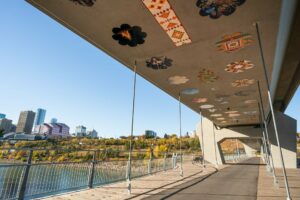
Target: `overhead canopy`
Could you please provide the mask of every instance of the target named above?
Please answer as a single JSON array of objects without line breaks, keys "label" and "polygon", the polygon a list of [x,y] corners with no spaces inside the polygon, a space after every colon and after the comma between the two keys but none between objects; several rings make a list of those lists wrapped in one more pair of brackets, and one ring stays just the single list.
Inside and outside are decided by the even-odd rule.
[{"label": "overhead canopy", "polygon": [[196,112],[200,112],[216,124],[222,127],[237,125],[259,124],[258,95],[257,81],[259,81],[263,94],[263,99],[266,111],[268,110],[266,92],[266,86],[256,33],[255,25],[256,21],[260,28],[265,58],[269,77],[271,77],[276,45],[276,40],[279,27],[281,0],[198,0],[191,1],[177,0],[67,0],[60,1],[38,0],[27,0],[33,5],[122,63],[133,70],[136,62],[137,73],[167,93],[177,99],[180,93],[182,102]]}]

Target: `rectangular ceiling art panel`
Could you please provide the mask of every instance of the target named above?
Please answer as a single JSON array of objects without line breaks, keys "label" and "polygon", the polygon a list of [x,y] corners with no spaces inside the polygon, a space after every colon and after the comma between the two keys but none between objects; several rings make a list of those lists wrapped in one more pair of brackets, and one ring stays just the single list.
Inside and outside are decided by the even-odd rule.
[{"label": "rectangular ceiling art panel", "polygon": [[156,20],[164,30],[176,46],[182,46],[180,45],[191,43],[191,40],[188,35],[184,28],[171,6],[167,0],[142,0],[142,1],[146,7],[152,14]]}]

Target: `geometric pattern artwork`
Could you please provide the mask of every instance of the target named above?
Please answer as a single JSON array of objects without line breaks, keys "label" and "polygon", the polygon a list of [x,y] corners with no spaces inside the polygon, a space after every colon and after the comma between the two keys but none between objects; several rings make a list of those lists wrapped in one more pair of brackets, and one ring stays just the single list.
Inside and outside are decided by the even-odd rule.
[{"label": "geometric pattern artwork", "polygon": [[242,80],[237,80],[231,83],[232,86],[235,87],[245,87],[255,83],[255,80],[253,79],[240,79]]},{"label": "geometric pattern artwork", "polygon": [[185,89],[181,91],[182,94],[189,95],[194,95],[200,92],[199,91],[199,90],[195,88],[187,88],[189,89]]},{"label": "geometric pattern artwork", "polygon": [[238,32],[235,33],[223,36],[222,40],[216,43],[216,45],[219,51],[229,52],[228,53],[244,48],[254,41],[250,40],[252,36],[249,34]]},{"label": "geometric pattern artwork", "polygon": [[205,105],[201,105],[200,108],[203,109],[210,109],[214,107],[214,105],[206,104]]},{"label": "geometric pattern artwork", "polygon": [[147,67],[157,70],[158,69],[166,69],[172,65],[172,60],[166,57],[153,57],[151,58],[146,60]]},{"label": "geometric pattern artwork", "polygon": [[192,101],[192,102],[197,103],[204,103],[208,101],[208,99],[206,98],[194,98]]},{"label": "geometric pattern artwork", "polygon": [[216,76],[214,72],[211,70],[205,69],[201,69],[198,75],[198,78],[202,81],[206,83],[212,83],[216,81],[217,79],[218,81],[218,76]]},{"label": "geometric pattern artwork", "polygon": [[244,3],[247,0],[198,0],[196,4],[200,9],[199,14],[202,16],[208,16],[213,19],[216,19],[223,15],[226,16],[228,16],[235,12],[236,8]]},{"label": "geometric pattern artwork", "polygon": [[83,5],[81,6],[86,6],[90,7],[93,6],[96,1],[97,0],[69,0],[75,3],[76,4]]},{"label": "geometric pattern artwork", "polygon": [[240,73],[244,71],[245,70],[246,70],[250,69],[254,67],[254,63],[253,65],[250,61],[246,60],[241,60],[239,61],[233,62],[227,65],[227,68],[226,66],[225,71],[230,72],[236,73]]},{"label": "geometric pattern artwork", "polygon": [[147,35],[144,31],[143,33],[141,27],[137,26],[135,26],[131,27],[131,26],[127,24],[123,24],[119,27],[121,28],[116,27],[112,29],[113,34],[114,33],[112,37],[113,39],[119,41],[119,44],[122,45],[127,45],[131,47],[134,47],[138,45],[138,44],[142,44],[146,41],[144,39]]},{"label": "geometric pattern artwork", "polygon": [[180,21],[176,15],[170,4],[167,0],[142,0],[147,9],[149,10],[156,20],[167,34],[176,46],[180,46],[184,44],[191,43],[191,40],[188,35]]},{"label": "geometric pattern artwork", "polygon": [[176,85],[184,84],[185,83],[189,81],[189,79],[185,76],[171,76],[173,77],[169,77],[168,80],[169,84]]}]

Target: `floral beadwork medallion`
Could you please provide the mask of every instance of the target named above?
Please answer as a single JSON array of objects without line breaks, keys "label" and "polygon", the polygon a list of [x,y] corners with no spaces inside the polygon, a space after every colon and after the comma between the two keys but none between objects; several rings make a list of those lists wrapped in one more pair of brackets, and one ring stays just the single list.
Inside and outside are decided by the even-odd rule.
[{"label": "floral beadwork medallion", "polygon": [[139,44],[143,44],[145,42],[145,38],[147,35],[144,31],[143,33],[141,27],[137,26],[135,26],[131,27],[131,26],[127,24],[123,24],[119,27],[121,28],[116,27],[112,29],[113,35],[112,37],[113,39],[118,41],[120,45],[127,45],[131,47],[135,47]]},{"label": "floral beadwork medallion", "polygon": [[169,84],[173,85],[177,85],[184,84],[190,80],[185,76],[171,76],[173,77],[169,77],[168,80]]},{"label": "floral beadwork medallion", "polygon": [[96,1],[97,0],[70,0],[70,1],[75,3],[76,4],[83,6],[92,7]]},{"label": "floral beadwork medallion", "polygon": [[223,36],[222,40],[215,43],[219,51],[227,52],[228,53],[239,50],[249,45],[253,42],[252,37],[251,35],[246,33],[237,32],[235,33]]},{"label": "floral beadwork medallion", "polygon": [[163,29],[172,41],[176,46],[180,46],[184,44],[187,44],[192,42],[178,17],[177,17],[175,12],[172,8],[168,0],[142,0],[142,1],[146,7],[151,13],[158,23]]},{"label": "floral beadwork medallion", "polygon": [[194,95],[200,92],[199,91],[199,90],[195,88],[187,88],[189,89],[185,89],[181,91],[182,94],[189,95]]},{"label": "floral beadwork medallion", "polygon": [[222,16],[222,15],[227,16],[232,15],[230,14],[234,13],[238,6],[242,5],[246,0],[197,0],[196,6],[200,8],[199,14],[202,16],[208,16],[213,19],[216,19]]},{"label": "floral beadwork medallion", "polygon": [[201,105],[200,108],[203,109],[210,109],[214,107],[214,105],[208,104],[203,104],[205,105]]},{"label": "floral beadwork medallion", "polygon": [[216,75],[215,74],[212,70],[206,69],[201,69],[198,74],[198,78],[203,82],[208,83],[212,83],[216,81],[217,79],[218,81],[218,76]]},{"label": "floral beadwork medallion", "polygon": [[243,60],[239,61],[233,62],[229,64],[226,66],[225,71],[235,73],[240,73],[245,71],[246,70],[251,69],[255,66],[250,61],[246,60]]},{"label": "floral beadwork medallion", "polygon": [[161,69],[165,69],[169,68],[172,64],[172,59],[170,59],[166,57],[153,57],[151,58],[146,60],[146,66],[149,68],[151,68],[155,70]]},{"label": "floral beadwork medallion", "polygon": [[237,80],[231,83],[232,86],[235,87],[246,87],[255,83],[255,80],[253,79],[240,79],[242,80]]},{"label": "floral beadwork medallion", "polygon": [[194,98],[192,101],[192,102],[197,103],[204,103],[208,101],[208,99],[206,98]]}]

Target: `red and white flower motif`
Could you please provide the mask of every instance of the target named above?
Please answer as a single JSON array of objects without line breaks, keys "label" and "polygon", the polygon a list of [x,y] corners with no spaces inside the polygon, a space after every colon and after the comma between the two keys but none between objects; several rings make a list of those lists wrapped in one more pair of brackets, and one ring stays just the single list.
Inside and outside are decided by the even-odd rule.
[{"label": "red and white flower motif", "polygon": [[229,72],[238,73],[244,72],[246,70],[250,69],[254,67],[254,64],[250,63],[252,62],[247,60],[242,60],[240,61],[233,62],[229,64],[228,64],[226,68],[225,67],[225,71]]}]

